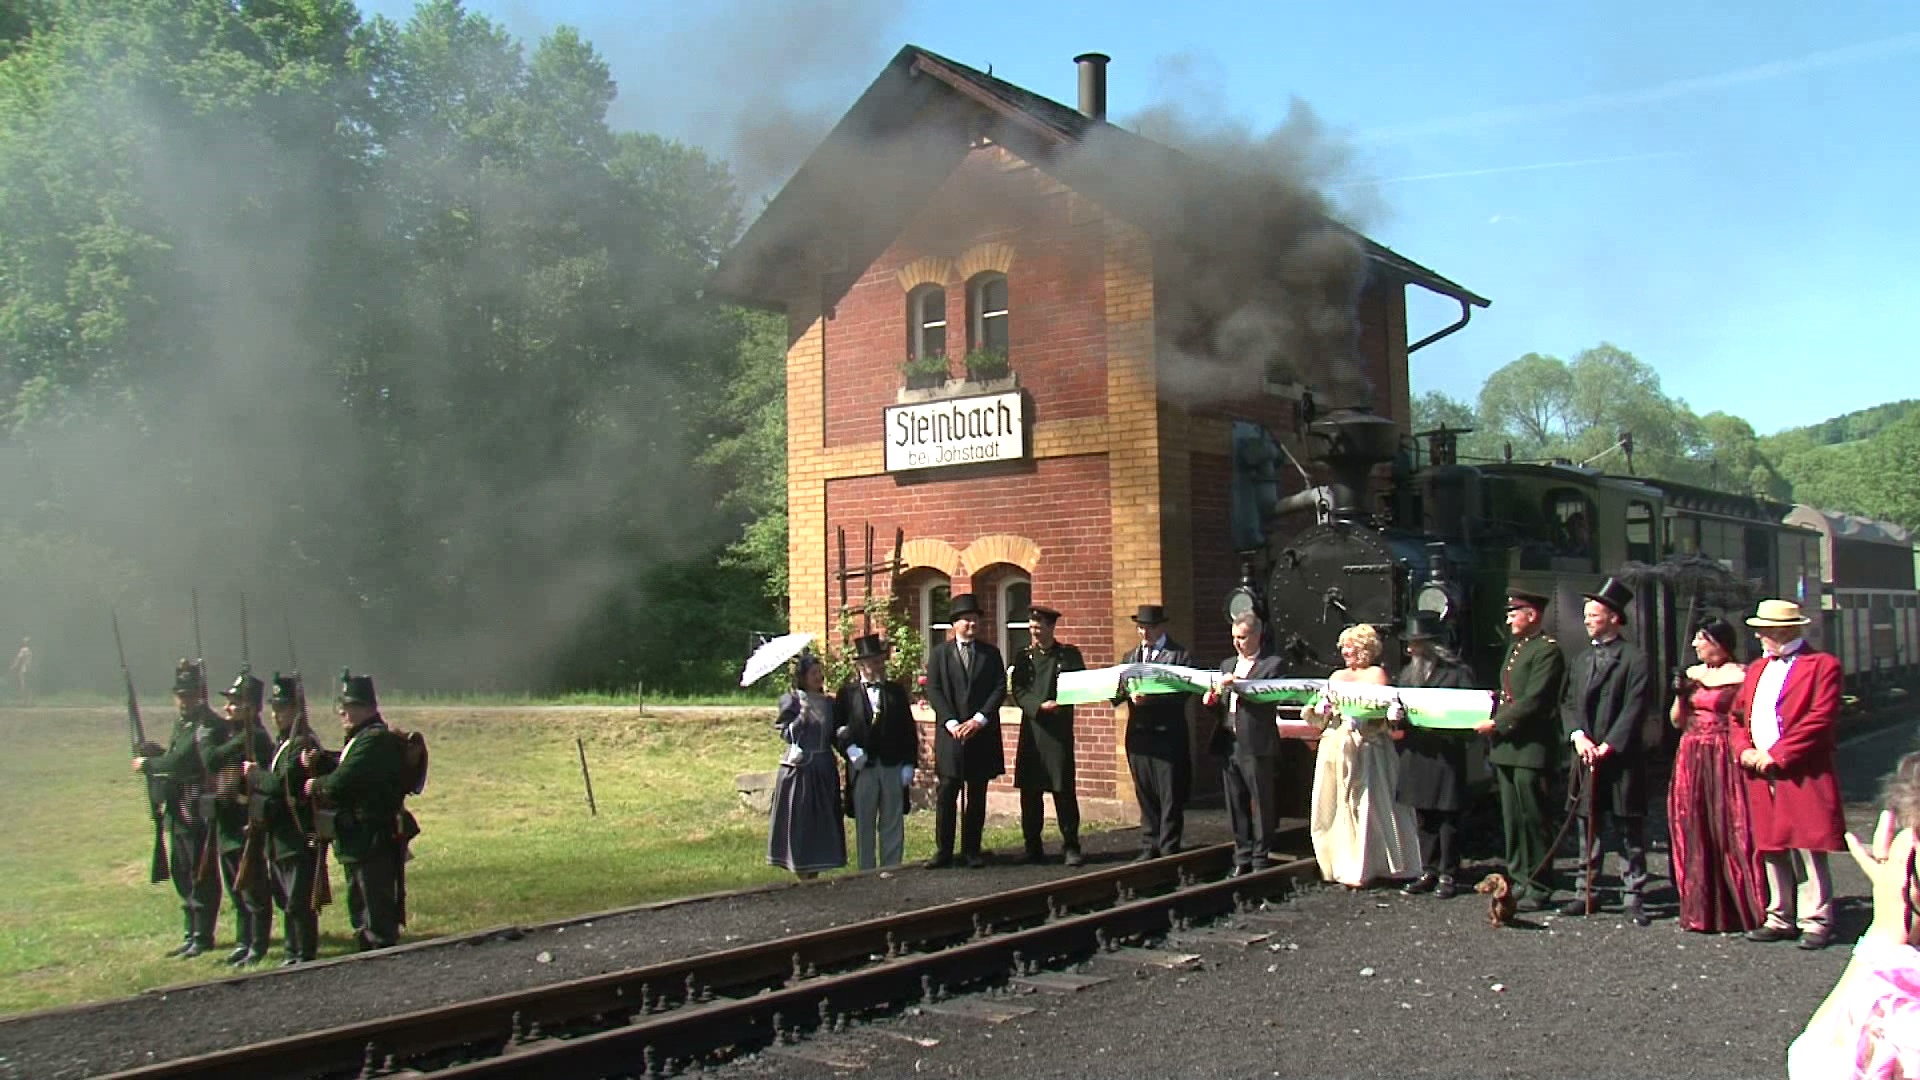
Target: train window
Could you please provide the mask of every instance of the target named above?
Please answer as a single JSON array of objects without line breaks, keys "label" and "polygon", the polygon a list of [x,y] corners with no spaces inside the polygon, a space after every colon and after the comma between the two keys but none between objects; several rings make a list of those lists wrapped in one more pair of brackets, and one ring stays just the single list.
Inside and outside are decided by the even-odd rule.
[{"label": "train window", "polygon": [[1657,546],[1655,534],[1656,520],[1651,503],[1635,500],[1628,503],[1625,520],[1627,555],[1629,560],[1651,563],[1657,560]]},{"label": "train window", "polygon": [[1701,539],[1699,519],[1690,517],[1679,517],[1670,524],[1669,541],[1669,550],[1681,554],[1696,554],[1700,551]]},{"label": "train window", "polygon": [[1558,557],[1596,561],[1593,528],[1595,515],[1592,502],[1585,496],[1572,490],[1560,489],[1548,494],[1549,524],[1553,530],[1552,544]]},{"label": "train window", "polygon": [[978,274],[968,283],[968,329],[970,350],[1007,352],[1009,341],[1008,306],[1008,283],[1006,275],[996,272]]},{"label": "train window", "polygon": [[908,295],[908,344],[909,358],[917,360],[946,355],[946,291],[937,285],[922,285]]}]

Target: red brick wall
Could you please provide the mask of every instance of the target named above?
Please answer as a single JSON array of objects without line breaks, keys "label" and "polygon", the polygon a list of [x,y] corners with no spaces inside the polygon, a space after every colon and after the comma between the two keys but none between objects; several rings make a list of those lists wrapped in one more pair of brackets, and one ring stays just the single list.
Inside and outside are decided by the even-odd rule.
[{"label": "red brick wall", "polygon": [[[1076,225],[1069,222],[1068,195],[1038,170],[1026,166],[1005,169],[997,151],[976,151],[933,194],[914,222],[841,299],[827,328],[826,446],[838,446],[879,440],[884,406],[893,404],[905,381],[899,368],[907,353],[907,295],[898,278],[899,270],[921,256],[957,259],[972,246],[996,241],[1013,246],[1014,258],[1008,272],[1010,363],[1041,421],[1101,415],[1106,411],[1103,238],[1098,222]],[[952,378],[963,377],[967,335],[966,283],[957,274],[947,282],[947,350]]]}]

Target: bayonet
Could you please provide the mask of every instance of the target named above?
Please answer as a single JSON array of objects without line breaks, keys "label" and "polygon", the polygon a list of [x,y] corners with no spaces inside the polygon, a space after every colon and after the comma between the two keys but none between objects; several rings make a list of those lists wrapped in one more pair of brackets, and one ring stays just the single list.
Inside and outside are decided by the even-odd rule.
[{"label": "bayonet", "polygon": [[[110,608],[115,645],[126,691],[129,734],[132,754],[137,757],[153,757],[159,750],[147,742],[134,685],[125,655],[123,641],[117,618],[117,609]],[[153,824],[154,832],[149,881],[157,883],[170,880],[164,833],[164,817],[167,800],[167,784],[149,775],[146,779],[148,807]]]}]

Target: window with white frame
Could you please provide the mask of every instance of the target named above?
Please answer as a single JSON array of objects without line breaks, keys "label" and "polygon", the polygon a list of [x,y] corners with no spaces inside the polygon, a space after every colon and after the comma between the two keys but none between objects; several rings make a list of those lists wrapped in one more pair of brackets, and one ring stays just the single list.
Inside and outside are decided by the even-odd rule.
[{"label": "window with white frame", "polygon": [[950,595],[950,580],[943,575],[934,575],[921,582],[917,588],[915,606],[918,617],[918,626],[927,651],[947,640],[951,627],[949,615]]},{"label": "window with white frame", "polygon": [[1031,640],[1030,624],[1031,582],[1025,575],[1011,574],[1001,580],[996,591],[996,608],[1001,624],[1000,643],[1005,655],[1010,658],[1016,653],[1027,648]]},{"label": "window with white frame", "polygon": [[918,360],[944,356],[946,352],[946,290],[938,285],[923,285],[910,292],[908,299],[908,348],[910,358]]},{"label": "window with white frame", "polygon": [[1009,299],[1008,282],[1004,273],[988,272],[977,275],[968,282],[969,346],[971,350],[982,351],[991,350],[1006,354],[1009,341],[1008,304]]}]

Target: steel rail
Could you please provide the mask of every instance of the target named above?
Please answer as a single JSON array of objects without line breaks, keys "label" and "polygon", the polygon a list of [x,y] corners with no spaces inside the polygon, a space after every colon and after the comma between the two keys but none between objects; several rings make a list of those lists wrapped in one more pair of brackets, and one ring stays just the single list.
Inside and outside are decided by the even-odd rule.
[{"label": "steel rail", "polygon": [[916,948],[937,947],[989,933],[993,927],[1060,918],[1075,907],[1129,901],[1135,892],[1185,886],[1200,878],[1223,873],[1231,863],[1232,844],[1220,844],[1033,884],[1012,890],[757,943],[395,1015],[147,1065],[110,1075],[121,1080],[163,1080],[238,1075],[267,1078],[298,1078],[359,1073],[368,1064],[391,1060],[401,1065],[476,1048],[497,1053],[535,1029],[552,1034],[583,1023],[604,1027],[609,1017],[642,1019],[658,1011],[712,1001],[715,996],[754,994],[881,958],[892,960]]}]

